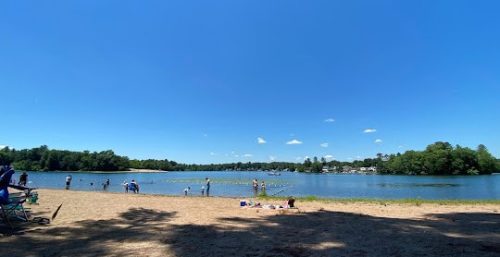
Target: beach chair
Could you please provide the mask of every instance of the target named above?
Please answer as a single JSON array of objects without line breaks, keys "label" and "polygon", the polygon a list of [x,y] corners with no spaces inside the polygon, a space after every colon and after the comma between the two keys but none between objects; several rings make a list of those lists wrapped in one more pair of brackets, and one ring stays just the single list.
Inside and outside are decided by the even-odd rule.
[{"label": "beach chair", "polygon": [[[24,221],[28,221],[28,216],[25,209],[23,205],[26,201],[27,195],[32,191],[28,188],[14,185],[9,185],[10,180],[14,172],[14,170],[9,166],[1,167],[0,174],[0,216],[4,222],[12,228],[11,219],[16,219]],[[11,187],[24,190],[28,189],[27,191],[9,194],[8,187]]]},{"label": "beach chair", "polygon": [[26,201],[26,197],[23,195],[19,196],[15,196],[9,197],[9,203],[4,204],[0,204],[1,215],[4,222],[12,228],[13,227],[11,221],[12,220],[28,221],[29,219],[26,210],[23,205]]},{"label": "beach chair", "polygon": [[[22,196],[22,195],[26,198],[26,202],[30,204],[39,204],[37,203],[38,199],[38,193],[35,191],[37,188],[26,187],[26,186],[10,184],[8,187],[16,189],[22,192],[15,193],[11,193],[11,195],[16,196]],[[25,193],[23,195],[22,191],[23,192]]]}]

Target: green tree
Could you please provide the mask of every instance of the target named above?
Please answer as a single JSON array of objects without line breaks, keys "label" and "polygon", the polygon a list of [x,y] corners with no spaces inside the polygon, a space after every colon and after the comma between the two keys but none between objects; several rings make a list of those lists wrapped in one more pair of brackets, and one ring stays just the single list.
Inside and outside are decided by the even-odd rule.
[{"label": "green tree", "polygon": [[496,159],[492,156],[484,145],[480,144],[477,149],[478,171],[479,169],[480,174],[488,174],[497,171],[496,163]]}]

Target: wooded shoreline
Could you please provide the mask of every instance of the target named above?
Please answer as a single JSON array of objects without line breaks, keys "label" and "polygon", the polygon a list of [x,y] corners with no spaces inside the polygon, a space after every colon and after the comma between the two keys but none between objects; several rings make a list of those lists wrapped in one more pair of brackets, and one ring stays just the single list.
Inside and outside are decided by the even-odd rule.
[{"label": "wooded shoreline", "polygon": [[308,157],[303,163],[283,162],[243,162],[216,164],[184,164],[166,159],[162,160],[147,159],[143,160],[130,159],[124,156],[117,155],[111,150],[96,152],[85,151],[81,152],[49,149],[46,145],[37,148],[18,150],[7,147],[0,149],[0,165],[12,164],[17,170],[52,171],[126,172],[197,171],[289,171],[319,173],[325,172],[340,173],[358,172],[384,174],[425,175],[469,175],[488,174],[500,172],[500,160],[492,156],[484,145],[479,145],[475,151],[467,147],[453,146],[446,142],[437,142],[428,146],[422,151],[407,151],[403,153],[391,154],[384,154],[380,153],[374,158],[369,158],[347,162],[314,157],[311,161]]}]

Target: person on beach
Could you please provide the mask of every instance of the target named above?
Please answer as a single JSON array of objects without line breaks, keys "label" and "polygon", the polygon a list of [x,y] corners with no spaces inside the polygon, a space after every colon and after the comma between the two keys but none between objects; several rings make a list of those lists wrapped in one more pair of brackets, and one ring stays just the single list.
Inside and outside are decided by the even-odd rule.
[{"label": "person on beach", "polygon": [[204,196],[205,192],[205,186],[202,185],[201,190],[201,195]]},{"label": "person on beach", "polygon": [[68,190],[70,189],[71,182],[72,180],[72,176],[70,175],[69,174],[66,178],[66,185],[65,189]]},{"label": "person on beach", "polygon": [[188,187],[184,189],[184,195],[187,196],[191,188],[188,186]]},{"label": "person on beach", "polygon": [[136,184],[135,180],[130,180],[132,181],[128,184],[129,190],[133,192],[133,193],[137,193],[139,192],[139,188],[137,182]]},{"label": "person on beach", "polygon": [[262,193],[265,193],[266,191],[266,185],[264,181],[262,181],[261,185],[261,189]]},{"label": "person on beach", "polygon": [[128,188],[129,185],[126,180],[125,180],[122,185],[123,185],[125,192],[126,193],[128,193],[129,187]]},{"label": "person on beach", "polygon": [[256,196],[258,192],[258,183],[257,179],[254,179],[252,182],[253,192],[254,190],[254,195]]},{"label": "person on beach", "polygon": [[28,176],[26,172],[24,172],[20,175],[19,180],[19,181],[18,185],[22,186],[26,186],[27,182]]},{"label": "person on beach", "polygon": [[105,183],[101,184],[103,185],[103,190],[106,191],[107,191],[108,188],[110,184],[110,180],[108,178]]},{"label": "person on beach", "polygon": [[0,167],[0,204],[7,204],[10,202],[9,198],[9,194],[8,187],[12,176],[15,172],[12,166],[8,165],[4,165],[6,166]]},{"label": "person on beach", "polygon": [[207,176],[206,178],[206,196],[209,197],[210,185],[210,180]]}]

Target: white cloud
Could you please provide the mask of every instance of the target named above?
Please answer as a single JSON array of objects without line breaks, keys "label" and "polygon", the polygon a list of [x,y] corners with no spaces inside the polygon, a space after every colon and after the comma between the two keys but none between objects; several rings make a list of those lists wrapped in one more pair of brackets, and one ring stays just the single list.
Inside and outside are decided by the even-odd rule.
[{"label": "white cloud", "polygon": [[269,156],[269,160],[271,161],[275,161],[276,159],[276,157],[274,156]]},{"label": "white cloud", "polygon": [[303,142],[296,139],[294,139],[285,143],[288,145],[298,145],[303,143]]},{"label": "white cloud", "polygon": [[324,122],[328,123],[332,123],[335,122],[335,119],[331,118],[327,118],[329,119],[325,119]]},{"label": "white cloud", "polygon": [[356,160],[357,159],[359,160],[363,158],[360,156],[356,156]]},{"label": "white cloud", "polygon": [[311,158],[309,156],[305,156],[304,159],[304,160],[309,159]]},{"label": "white cloud", "polygon": [[218,155],[214,152],[210,152],[210,155],[213,156]]},{"label": "white cloud", "polygon": [[257,140],[258,144],[266,144],[267,143],[265,139],[261,137],[258,137]]},{"label": "white cloud", "polygon": [[399,145],[398,148],[400,148],[400,149],[404,147],[401,145]]},{"label": "white cloud", "polygon": [[324,148],[326,148],[330,145],[327,143],[321,143],[320,146]]},{"label": "white cloud", "polygon": [[295,160],[299,161],[303,160],[303,157],[299,156],[295,158],[297,159]]},{"label": "white cloud", "polygon": [[331,155],[325,155],[324,158],[328,160],[329,159],[333,159],[335,158]]},{"label": "white cloud", "polygon": [[2,149],[9,146],[5,145],[0,145],[0,149]]},{"label": "white cloud", "polygon": [[246,153],[248,154],[244,154],[243,157],[248,158],[252,157],[254,155],[250,154]]},{"label": "white cloud", "polygon": [[375,133],[377,130],[373,128],[368,128],[364,130],[363,133]]},{"label": "white cloud", "polygon": [[376,139],[374,142],[374,143],[379,144],[383,142],[381,139]]}]

